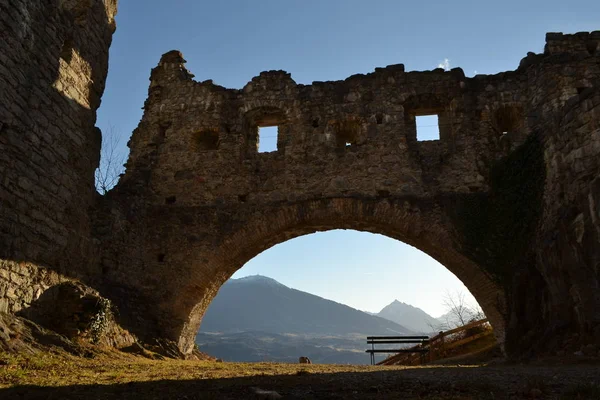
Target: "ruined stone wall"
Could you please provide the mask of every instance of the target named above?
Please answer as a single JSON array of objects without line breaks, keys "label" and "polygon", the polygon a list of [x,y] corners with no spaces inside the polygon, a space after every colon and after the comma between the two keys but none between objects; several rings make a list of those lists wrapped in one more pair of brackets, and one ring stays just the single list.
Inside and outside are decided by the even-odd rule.
[{"label": "ruined stone wall", "polygon": [[[242,201],[255,202],[309,198],[315,195],[329,196],[351,191],[376,195],[381,191],[393,194],[423,195],[438,191],[474,191],[486,188],[485,178],[478,171],[477,157],[494,159],[500,156],[500,134],[491,120],[481,121],[480,113],[493,114],[498,104],[523,107],[514,98],[524,91],[525,80],[502,82],[506,89],[487,94],[484,89],[495,81],[466,80],[461,70],[405,73],[401,65],[381,69],[367,76],[356,76],[340,82],[317,82],[309,86],[297,85],[285,71],[266,72],[255,78],[242,90],[227,90],[208,82],[199,83],[192,80],[175,52],[163,57],[159,67],[154,71],[145,116],[131,141],[132,152],[124,182],[132,182],[130,176],[148,168],[148,163],[158,163],[160,167],[153,167],[149,181],[153,204],[165,204],[168,198],[176,205],[238,204]],[[417,142],[414,115],[441,114],[442,141]],[[264,124],[279,124],[278,152],[257,154],[257,127]],[[335,182],[321,179],[324,171],[330,176],[337,176]],[[374,183],[373,176],[382,178]]]},{"label": "ruined stone wall", "polygon": [[[593,151],[593,141],[597,133],[593,123],[587,124],[582,122],[598,119],[591,107],[576,107],[574,111],[568,111],[583,98],[598,90],[600,74],[597,49],[589,53],[590,42],[598,43],[600,35],[596,32],[571,35],[547,34],[546,53],[539,55],[530,54],[522,61],[519,69],[528,77],[527,94],[529,104],[527,116],[532,133],[524,145],[514,151],[491,168],[493,182],[488,196],[461,204],[461,212],[457,219],[462,233],[469,240],[467,248],[479,250],[470,252],[479,263],[498,272],[504,282],[509,300],[509,313],[507,317],[507,351],[525,356],[538,353],[544,348],[570,348],[576,350],[578,345],[592,342],[599,343],[600,338],[592,334],[597,317],[588,304],[588,312],[577,320],[577,304],[583,302],[595,303],[593,296],[585,295],[577,287],[575,276],[583,274],[590,278],[589,284],[594,285],[594,264],[583,260],[588,255],[595,254],[593,240],[583,249],[578,250],[581,258],[569,260],[560,254],[570,247],[578,247],[564,232],[560,233],[556,230],[564,222],[563,217],[551,210],[561,207],[563,211],[572,207],[572,197],[587,196],[586,184],[571,185],[577,181],[572,174],[571,151],[586,154]],[[598,176],[598,166],[589,160],[585,163],[575,162],[580,174],[589,177]],[[573,128],[565,125],[563,120],[566,113],[576,116],[580,123],[575,129],[576,135],[565,132]],[[559,250],[550,245],[560,235],[563,239],[563,249]],[[558,137],[569,146],[556,147]],[[568,192],[571,198],[564,196]]]},{"label": "ruined stone wall", "polygon": [[[598,207],[593,183],[600,170],[598,164],[598,122],[597,97],[600,86],[600,32],[584,33],[570,35],[548,34],[542,70],[530,69],[532,100],[535,110],[530,117],[536,121],[536,129],[541,151],[536,151],[536,157],[543,157],[545,175],[541,185],[542,192],[538,215],[537,236],[528,242],[532,251],[528,252],[527,265],[516,270],[512,286],[514,301],[511,329],[515,332],[514,345],[522,354],[534,354],[544,347],[574,350],[591,343],[600,346],[600,331],[597,311],[599,307],[597,291],[599,275],[598,260],[599,236],[593,236],[597,221],[592,212]],[[572,234],[576,226],[578,230],[585,230],[585,241],[578,235]],[[528,182],[539,180],[534,170]]]},{"label": "ruined stone wall", "polygon": [[[225,89],[210,82],[194,82],[179,51],[167,52],[153,72],[144,116],[130,141],[131,154],[125,175],[115,190],[100,200],[94,191],[93,172],[98,163],[101,136],[94,126],[107,71],[108,49],[114,29],[116,0],[0,0],[0,233],[0,311],[17,312],[39,298],[48,287],[79,277],[119,306],[119,322],[144,339],[175,340],[182,351],[190,353],[203,313],[223,282],[247,261],[268,248],[291,238],[321,230],[354,229],[383,234],[416,247],[435,258],[461,279],[480,302],[510,354],[533,354],[552,349],[600,343],[599,246],[598,128],[600,33],[548,34],[544,54],[527,54],[516,71],[467,79],[461,69],[408,72],[399,64],[339,81],[298,85],[283,71],[263,72],[240,90]],[[440,123],[440,141],[417,141],[415,115],[438,114]],[[279,125],[278,151],[258,154],[258,127]]]},{"label": "ruined stone wall", "polygon": [[590,32],[580,32],[575,34],[549,33],[546,36],[546,45],[544,50],[544,54],[551,55],[568,54],[586,57],[590,55],[597,55],[597,53],[600,49],[600,31]]},{"label": "ruined stone wall", "polygon": [[[458,254],[442,206],[435,198],[448,192],[466,194],[487,190],[486,164],[498,159],[511,147],[493,118],[507,108],[522,116],[525,105],[518,100],[526,81],[517,77],[466,79],[461,70],[406,73],[402,65],[391,66],[366,76],[355,76],[343,81],[297,85],[285,71],[264,72],[241,90],[227,90],[209,82],[197,83],[185,69],[179,52],[167,53],[152,74],[149,100],[145,103],[145,116],[130,141],[131,153],[124,178],[112,197],[127,201],[122,218],[103,230],[110,233],[117,249],[109,244],[102,261],[107,281],[114,282],[105,289],[139,296],[141,304],[152,304],[169,322],[169,335],[176,339],[182,326],[197,331],[200,316],[221,283],[250,258],[279,241],[317,230],[352,228],[385,234],[416,246],[444,263],[470,287],[490,316],[497,321],[498,338],[502,338],[504,298],[491,276]],[[440,114],[440,141],[418,142],[416,136],[415,115]],[[278,152],[257,153],[257,126],[279,125]],[[328,215],[311,216],[311,210],[299,211],[305,215],[278,217],[286,206],[303,208],[315,200],[329,202],[321,205]],[[524,120],[507,128],[516,147],[528,129]],[[145,309],[132,324],[143,324]],[[365,203],[384,210],[361,209]],[[484,89],[501,84],[504,88],[493,91]],[[343,204],[331,203],[339,198],[351,200]],[[254,218],[258,232],[248,228]],[[114,236],[119,231],[130,237]],[[192,312],[200,303],[202,311]],[[143,275],[141,286],[136,280]]]},{"label": "ruined stone wall", "polygon": [[93,274],[97,264],[90,235],[91,226],[88,210],[95,200],[94,171],[98,164],[101,139],[100,131],[94,126],[108,68],[108,50],[115,27],[116,0],[0,0],[0,179],[0,311],[17,311],[28,304],[49,286],[67,278],[82,278]]},{"label": "ruined stone wall", "polygon": [[[117,301],[122,298],[132,325],[143,326],[144,332],[176,340],[185,352],[191,347],[203,313],[222,283],[248,260],[271,246],[291,238],[320,230],[347,228],[380,233],[408,243],[433,256],[460,278],[477,298],[494,325],[499,341],[512,340],[511,352],[518,353],[553,323],[551,284],[563,278],[551,277],[539,263],[541,248],[535,240],[540,224],[553,224],[554,217],[541,213],[554,197],[546,182],[545,148],[564,113],[565,104],[587,87],[596,86],[600,76],[596,47],[598,33],[570,35],[548,34],[545,54],[527,54],[516,71],[467,79],[460,69],[406,72],[401,64],[377,69],[371,74],[353,76],[343,81],[297,85],[285,71],[263,72],[240,90],[225,89],[211,82],[194,82],[179,51],[167,52],[153,71],[144,116],[129,143],[131,151],[126,173],[116,190],[109,195],[97,215],[96,234],[104,243],[102,266],[106,288]],[[417,141],[415,115],[438,114],[440,125],[440,141]],[[258,153],[258,127],[278,125],[277,152]],[[572,295],[567,291],[554,291],[553,299]],[[529,342],[519,340],[526,334]]]},{"label": "ruined stone wall", "polygon": [[[569,347],[592,343],[597,345],[596,350],[600,350],[600,86],[597,80],[594,86],[583,90],[568,102],[560,119],[554,127],[548,127],[550,134],[546,137],[544,157],[547,168],[547,173],[544,191],[544,211],[538,239],[537,263],[544,280],[548,283],[547,302],[544,306],[544,314],[553,316],[544,330],[549,335],[568,332],[565,338],[557,344]],[[569,331],[571,326],[579,326],[577,331]]]}]

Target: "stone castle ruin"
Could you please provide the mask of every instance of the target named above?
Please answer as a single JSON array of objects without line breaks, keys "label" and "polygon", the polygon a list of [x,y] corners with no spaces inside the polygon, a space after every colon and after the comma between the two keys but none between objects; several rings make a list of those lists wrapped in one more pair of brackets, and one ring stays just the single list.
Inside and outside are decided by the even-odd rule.
[{"label": "stone castle ruin", "polygon": [[[202,315],[222,284],[244,263],[272,245],[316,231],[344,228],[383,234],[416,247],[442,263],[466,285],[484,309],[508,355],[531,355],[600,342],[600,32],[572,34],[548,33],[544,54],[527,54],[516,71],[467,78],[461,69],[407,72],[400,63],[340,81],[299,85],[284,71],[263,72],[240,90],[226,89],[209,81],[195,82],[179,51],[166,52],[152,71],[144,115],[129,143],[131,153],[119,185],[103,197],[94,190],[94,171],[99,161],[101,133],[94,125],[107,72],[108,50],[115,27],[116,0],[0,0],[0,207],[0,312],[23,313],[52,287],[75,280],[97,291],[117,306],[119,323],[143,341],[172,340],[183,354],[191,352]],[[418,141],[415,118],[424,115],[438,115],[440,140]],[[278,126],[277,151],[258,152],[259,127]]]}]

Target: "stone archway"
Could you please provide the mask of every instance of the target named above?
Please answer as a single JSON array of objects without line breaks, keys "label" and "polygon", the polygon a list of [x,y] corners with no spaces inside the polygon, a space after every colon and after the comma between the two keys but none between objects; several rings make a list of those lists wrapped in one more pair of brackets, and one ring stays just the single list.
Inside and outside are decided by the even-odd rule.
[{"label": "stone archway", "polygon": [[[315,231],[343,228],[379,233],[417,247],[443,264],[469,288],[493,323],[498,339],[512,356],[540,354],[550,349],[598,342],[599,330],[596,262],[598,251],[597,184],[598,159],[592,149],[597,93],[591,90],[564,104],[581,80],[597,63],[597,57],[581,58],[577,50],[558,64],[554,54],[570,54],[569,41],[580,37],[550,37],[543,63],[527,59],[515,73],[467,78],[462,71],[406,72],[401,64],[378,69],[373,73],[340,81],[299,85],[284,71],[263,72],[241,89],[226,89],[210,82],[194,82],[177,50],[165,54],[153,71],[143,119],[129,142],[131,150],[126,172],[117,188],[98,204],[92,227],[102,256],[93,278],[102,292],[121,307],[124,325],[143,338],[175,340],[183,352],[190,351],[204,311],[223,283],[248,260],[272,245]],[[439,140],[417,141],[414,117],[434,112],[441,121]],[[256,127],[282,123],[276,151],[261,154],[256,147]],[[511,142],[505,146],[501,137],[510,135]]]},{"label": "stone archway", "polygon": [[[268,248],[296,237],[320,231],[335,229],[351,229],[381,234],[418,248],[441,263],[459,278],[476,298],[494,327],[497,339],[502,344],[504,340],[505,320],[505,293],[484,270],[457,251],[438,206],[431,204],[420,204],[407,201],[396,202],[383,199],[366,199],[335,198],[303,202],[283,207],[268,208],[247,215],[247,220],[236,229],[222,236],[207,264],[197,260],[189,260],[189,276],[195,278],[179,291],[170,306],[170,313],[177,315],[178,327],[171,326],[170,336],[177,341],[180,348],[185,351],[191,349],[205,311],[223,283],[248,261]],[[194,264],[202,264],[203,274],[193,275]]]}]

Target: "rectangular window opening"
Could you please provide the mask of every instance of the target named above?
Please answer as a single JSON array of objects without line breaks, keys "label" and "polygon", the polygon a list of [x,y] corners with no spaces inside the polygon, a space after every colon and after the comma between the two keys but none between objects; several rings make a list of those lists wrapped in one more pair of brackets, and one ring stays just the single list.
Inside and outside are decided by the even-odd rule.
[{"label": "rectangular window opening", "polygon": [[417,134],[417,141],[425,141],[440,140],[439,118],[437,114],[432,115],[428,115],[416,116],[415,118]]},{"label": "rectangular window opening", "polygon": [[267,127],[258,127],[258,152],[261,153],[273,152],[278,150],[277,144],[278,138],[278,126],[271,126]]}]

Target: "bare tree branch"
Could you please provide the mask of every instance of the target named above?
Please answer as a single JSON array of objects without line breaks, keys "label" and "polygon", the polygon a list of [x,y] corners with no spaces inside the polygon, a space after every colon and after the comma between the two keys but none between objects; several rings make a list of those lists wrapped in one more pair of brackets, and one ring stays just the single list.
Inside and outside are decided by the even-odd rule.
[{"label": "bare tree branch", "polygon": [[485,315],[479,305],[472,305],[467,303],[464,292],[457,291],[453,293],[447,291],[444,296],[443,303],[446,309],[446,324],[450,329],[465,325],[473,321],[485,318]]},{"label": "bare tree branch", "polygon": [[103,195],[115,186],[124,170],[125,155],[119,151],[119,145],[121,138],[119,132],[117,132],[115,128],[111,126],[108,132],[103,132],[102,141],[100,165],[95,172],[95,185],[98,192]]}]

